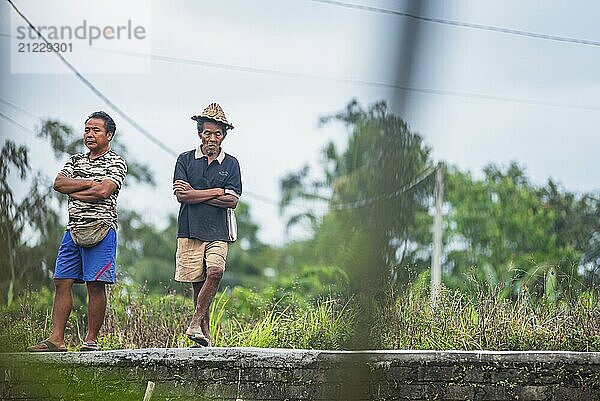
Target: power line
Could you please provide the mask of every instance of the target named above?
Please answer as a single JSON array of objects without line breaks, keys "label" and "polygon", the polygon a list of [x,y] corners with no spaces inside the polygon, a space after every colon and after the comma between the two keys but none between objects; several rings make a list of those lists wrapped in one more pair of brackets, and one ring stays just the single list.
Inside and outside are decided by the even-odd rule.
[{"label": "power line", "polygon": [[25,114],[32,118],[37,120],[39,117],[32,113],[28,111],[23,109],[16,105],[4,99],[0,98],[0,102],[1,102],[24,114]]},{"label": "power line", "polygon": [[428,94],[444,96],[479,99],[525,104],[578,109],[596,111],[600,111],[600,106],[554,102],[532,99],[528,99],[509,97],[480,93],[455,91],[427,88],[421,88],[382,82],[369,81],[356,79],[332,77],[319,75],[262,68],[220,63],[161,55],[124,51],[113,49],[105,49],[93,48],[94,51],[104,52],[124,55],[141,58],[148,58],[156,61],[201,66],[243,72],[255,73],[295,78],[313,79],[372,87],[391,89],[422,94]]},{"label": "power line", "polygon": [[15,125],[24,130],[35,135],[33,131],[29,128],[26,127],[17,121],[12,118],[1,112],[0,113],[0,117],[1,117]]},{"label": "power line", "polygon": [[[211,62],[200,60],[153,54],[142,53],[112,49],[91,48],[92,51],[123,55],[132,57],[145,58],[157,61],[178,64],[194,65],[233,71],[264,74],[295,78],[313,79],[318,80],[397,90],[414,93],[464,98],[479,99],[531,105],[535,105],[596,111],[600,111],[600,106],[546,101],[534,99],[527,99],[494,95],[474,92],[466,92],[446,90],[431,88],[421,88],[382,82],[369,81],[356,79],[332,77],[310,74],[230,64]],[[12,37],[11,36],[0,32],[0,36]],[[142,130],[144,134],[144,129],[140,127],[135,127]]]},{"label": "power line", "polygon": [[380,201],[385,200],[392,199],[409,190],[413,188],[419,184],[436,171],[436,167],[430,167],[415,179],[409,183],[401,187],[394,192],[374,197],[353,202],[349,203],[341,204],[333,204],[328,208],[331,210],[344,210],[361,208]]},{"label": "power line", "polygon": [[[138,124],[134,119],[130,117],[98,89],[77,70],[60,52],[52,52],[57,55],[66,66],[91,90],[118,113],[121,117],[127,121],[141,133],[158,146],[165,151],[174,156],[178,154],[175,152],[145,129]],[[51,47],[50,43],[38,30],[32,23],[15,5],[11,0],[7,0],[12,7],[28,24],[45,43]]]},{"label": "power line", "polygon": [[587,45],[600,47],[600,41],[559,36],[519,30],[496,26],[452,20],[438,18],[426,17],[410,13],[363,5],[347,3],[341,1],[329,0],[311,0],[311,1],[324,4],[365,11],[405,17],[420,21],[448,25],[458,27],[474,29],[514,35],[559,42]]},{"label": "power line", "polygon": [[[429,89],[422,89],[390,84],[347,79],[333,78],[300,73],[215,63],[156,55],[150,54],[151,59],[168,62],[184,63],[249,72],[327,80],[365,85],[388,87],[408,91],[459,96],[475,97],[499,100],[505,100],[521,102],[574,107],[570,105],[507,98],[478,94],[469,94]],[[421,17],[404,13],[364,6],[357,6],[341,2],[322,0],[312,0],[318,2],[353,8],[357,8],[400,15],[431,22],[442,23],[471,28],[484,29],[513,34],[517,34],[539,38],[599,46],[600,42],[584,41],[578,39],[564,38],[487,26]],[[142,134],[162,149],[173,156],[178,156],[176,152],[154,136],[131,118],[88,80],[59,52],[55,52],[64,64],[91,90]],[[329,206],[329,210],[344,210],[362,207],[384,199],[390,199],[416,186],[430,175],[435,169],[431,169],[412,182],[389,194],[345,204],[334,204]],[[7,0],[13,8],[28,24],[45,43],[50,45],[49,41],[40,33],[30,21],[14,4],[11,0]],[[12,118],[0,112],[0,116],[28,132],[34,132]],[[264,202],[279,204],[277,201],[246,191],[248,194]],[[32,113],[26,112],[9,102],[3,102],[31,116],[36,117]],[[600,109],[596,107],[590,107],[594,110]],[[127,52],[129,56],[134,54]]]},{"label": "power line", "polygon": [[[275,206],[279,206],[279,201],[254,193],[250,191],[244,191],[244,193],[250,197],[268,204],[271,204]],[[0,117],[4,118],[13,124],[30,133],[36,135],[34,131],[26,127],[17,121],[12,118],[1,112],[0,113]],[[0,102],[9,105],[14,108],[30,116],[37,118],[34,114],[4,99],[0,98]],[[304,205],[294,204],[291,206],[304,207]],[[170,152],[177,154],[174,150],[169,148]]]}]

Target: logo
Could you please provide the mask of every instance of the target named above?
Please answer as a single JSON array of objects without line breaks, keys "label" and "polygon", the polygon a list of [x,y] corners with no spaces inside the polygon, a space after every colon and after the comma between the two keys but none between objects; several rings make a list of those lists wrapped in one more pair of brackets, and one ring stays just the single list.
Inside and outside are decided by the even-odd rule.
[{"label": "logo", "polygon": [[[142,74],[150,72],[151,32],[150,8],[147,1],[139,0],[130,0],[126,1],[112,0],[77,2],[62,2],[58,0],[28,0],[25,12],[32,22],[32,27],[16,12],[10,12],[11,30],[11,72],[18,74],[72,74],[69,66],[53,53],[57,53],[84,74]],[[129,53],[137,57],[127,56]]]}]

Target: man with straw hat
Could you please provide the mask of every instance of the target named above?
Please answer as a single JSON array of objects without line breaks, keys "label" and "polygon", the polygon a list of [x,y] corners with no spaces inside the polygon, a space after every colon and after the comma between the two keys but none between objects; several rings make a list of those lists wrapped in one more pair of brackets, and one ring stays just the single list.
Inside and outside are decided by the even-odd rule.
[{"label": "man with straw hat", "polygon": [[222,150],[221,145],[229,130],[235,128],[228,121],[220,105],[212,102],[201,113],[191,117],[197,124],[197,130],[200,143],[197,148],[180,154],[176,162],[173,181],[173,190],[180,205],[178,224],[175,281],[193,283],[195,311],[186,333],[189,338],[200,346],[210,346],[210,334],[209,311],[225,269],[228,243],[236,241],[237,231],[233,210],[237,205],[242,189],[240,169],[237,159]]}]

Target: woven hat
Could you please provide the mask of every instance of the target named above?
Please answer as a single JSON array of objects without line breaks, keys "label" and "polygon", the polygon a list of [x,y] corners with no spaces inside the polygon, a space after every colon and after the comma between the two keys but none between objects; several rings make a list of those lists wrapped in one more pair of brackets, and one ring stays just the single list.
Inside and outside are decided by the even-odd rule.
[{"label": "woven hat", "polygon": [[218,103],[211,103],[203,110],[201,114],[192,115],[191,119],[197,121],[205,119],[215,121],[224,124],[227,130],[231,130],[235,127],[227,121],[225,114],[221,107]]}]

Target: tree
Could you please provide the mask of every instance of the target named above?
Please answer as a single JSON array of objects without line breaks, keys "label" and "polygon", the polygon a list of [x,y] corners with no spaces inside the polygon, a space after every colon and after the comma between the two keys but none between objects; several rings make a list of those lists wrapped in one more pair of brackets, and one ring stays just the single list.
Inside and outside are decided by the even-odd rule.
[{"label": "tree", "polygon": [[561,191],[550,179],[546,187],[538,187],[530,183],[522,167],[513,162],[504,170],[493,165],[484,168],[484,179],[474,180],[470,174],[451,169],[447,175],[447,201],[449,205],[446,227],[447,254],[445,263],[446,283],[454,287],[465,287],[465,276],[471,275],[481,282],[486,282],[493,286],[502,285],[505,289],[504,296],[513,296],[525,290],[543,295],[549,277],[557,274],[561,280],[568,280],[571,287],[579,288],[579,270],[592,250],[590,243],[600,230],[598,214],[600,203],[597,197],[587,194],[580,197]]},{"label": "tree", "polygon": [[556,236],[558,248],[572,249],[582,255],[575,273],[581,273],[587,286],[591,286],[600,281],[600,195],[591,193],[575,194],[564,190],[557,184],[553,180],[549,179],[546,185],[538,190],[541,201],[555,212],[555,218],[552,231]]},{"label": "tree", "polygon": [[427,214],[428,202],[432,191],[431,180],[418,181],[432,166],[427,148],[419,135],[411,131],[405,122],[399,117],[389,113],[384,102],[377,103],[364,110],[355,99],[348,104],[345,110],[332,116],[324,117],[322,123],[337,121],[344,123],[351,130],[347,148],[340,153],[332,142],[324,148],[322,165],[325,178],[309,182],[310,171],[307,166],[299,172],[290,174],[281,180],[282,198],[281,206],[283,210],[295,200],[309,200],[328,199],[328,211],[319,222],[312,210],[289,220],[294,223],[306,217],[312,222],[315,234],[308,247],[316,254],[315,262],[341,266],[350,273],[350,283],[367,283],[373,288],[381,288],[382,283],[391,279],[403,282],[407,281],[406,270],[399,267],[406,263],[406,250],[410,241],[418,241],[423,227],[417,227],[419,214]]},{"label": "tree", "polygon": [[19,179],[25,180],[30,172],[28,152],[26,147],[17,145],[10,140],[6,140],[3,145],[0,160],[0,232],[2,240],[0,244],[0,292],[3,302],[11,303],[15,295],[23,289],[25,281],[34,287],[38,287],[49,279],[47,270],[45,265],[35,261],[35,257],[44,249],[43,243],[32,245],[28,237],[35,233],[45,237],[51,236],[54,231],[58,217],[45,201],[48,195],[43,186],[38,185],[43,180],[39,175],[34,178],[27,198],[18,204],[9,181],[11,169],[15,168]]}]

